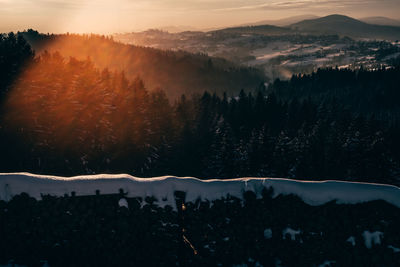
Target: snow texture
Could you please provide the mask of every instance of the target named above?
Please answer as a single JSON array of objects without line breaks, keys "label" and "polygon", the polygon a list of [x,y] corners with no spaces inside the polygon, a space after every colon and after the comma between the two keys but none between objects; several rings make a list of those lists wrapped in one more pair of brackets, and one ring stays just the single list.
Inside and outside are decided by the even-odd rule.
[{"label": "snow texture", "polygon": [[36,175],[28,173],[2,173],[0,177],[0,199],[8,201],[15,195],[24,192],[37,199],[44,195],[64,196],[74,191],[77,196],[86,195],[94,195],[98,189],[101,194],[117,194],[121,188],[128,197],[156,197],[159,207],[168,205],[175,207],[174,191],[186,191],[186,202],[192,202],[198,199],[213,201],[230,195],[241,199],[245,191],[253,191],[258,197],[262,197],[263,188],[273,188],[274,196],[293,194],[298,196],[307,204],[316,206],[332,201],[342,204],[352,204],[378,200],[383,200],[400,208],[400,188],[389,185],[336,181],[302,181],[278,178],[241,178],[226,180],[213,179],[209,180],[201,180],[196,178],[167,176],[150,178],[138,178],[125,174],[111,175],[105,174],[69,177],[62,177],[42,175]]},{"label": "snow texture", "polygon": [[283,239],[286,239],[286,235],[289,234],[292,241],[296,240],[296,235],[299,235],[300,234],[300,230],[295,230],[291,228],[287,227],[289,228],[287,228],[282,231],[282,235]]},{"label": "snow texture", "polygon": [[350,242],[352,245],[353,246],[357,245],[356,244],[355,237],[354,236],[350,236],[346,241],[346,242]]},{"label": "snow texture", "polygon": [[379,231],[372,232],[368,231],[364,231],[362,235],[363,236],[365,241],[365,245],[368,249],[372,248],[373,243],[374,244],[378,245],[381,244],[381,238],[383,237],[383,233]]},{"label": "snow texture", "polygon": [[269,228],[268,228],[264,230],[264,238],[267,239],[271,239],[272,237],[272,230]]},{"label": "snow texture", "polygon": [[389,245],[388,248],[392,249],[394,253],[396,253],[400,252],[400,248],[395,247],[391,245]]},{"label": "snow texture", "polygon": [[127,200],[125,198],[121,198],[118,203],[119,205],[119,207],[124,207],[129,208]]}]

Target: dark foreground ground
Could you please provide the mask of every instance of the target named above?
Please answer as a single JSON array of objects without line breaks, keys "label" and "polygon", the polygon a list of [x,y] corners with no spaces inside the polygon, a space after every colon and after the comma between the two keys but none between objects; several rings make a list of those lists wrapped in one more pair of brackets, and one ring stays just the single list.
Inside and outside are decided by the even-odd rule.
[{"label": "dark foreground ground", "polygon": [[[73,196],[56,197],[44,196],[39,202],[25,194],[18,195],[8,202],[0,201],[0,264],[19,264],[31,266],[42,266],[46,263],[51,266],[228,266],[244,264],[248,266],[317,266],[325,263],[329,266],[400,266],[400,258],[400,209],[382,201],[377,201],[353,205],[330,203],[319,206],[311,206],[294,196],[280,196],[271,199],[271,192],[265,190],[263,199],[256,199],[254,194],[250,192],[244,193],[244,201],[230,197],[212,202],[184,203],[184,193],[176,191],[176,199],[179,209],[175,212],[172,207],[159,208],[154,199],[148,198],[144,200],[125,197],[123,192],[113,195],[99,195],[83,197]],[[376,233],[369,246],[367,237],[368,233]],[[128,206],[123,205],[122,197],[126,199]]]}]

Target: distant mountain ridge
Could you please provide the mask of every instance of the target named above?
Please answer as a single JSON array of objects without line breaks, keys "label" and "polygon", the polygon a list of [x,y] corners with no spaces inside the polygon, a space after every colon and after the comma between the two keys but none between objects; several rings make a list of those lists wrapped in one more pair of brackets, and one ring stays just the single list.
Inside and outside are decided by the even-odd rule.
[{"label": "distant mountain ridge", "polygon": [[395,40],[400,39],[400,27],[369,24],[347,16],[335,14],[320,18],[300,21],[300,22],[290,25],[291,29],[307,33],[316,34],[336,34],[344,36],[348,36],[354,38],[386,39],[391,40]]},{"label": "distant mountain ridge", "polygon": [[368,17],[360,18],[359,20],[364,22],[366,23],[379,25],[394,26],[400,26],[400,20],[379,16],[375,16],[373,17]]},{"label": "distant mountain ridge", "polygon": [[292,33],[292,29],[286,27],[282,27],[271,25],[257,25],[255,26],[243,26],[233,27],[212,31],[215,33],[227,33],[248,34],[259,34],[274,35],[278,35]]},{"label": "distant mountain ridge", "polygon": [[311,15],[302,15],[290,17],[279,19],[271,20],[273,19],[267,20],[263,20],[250,23],[247,23],[239,25],[240,26],[251,26],[270,25],[279,26],[281,27],[290,25],[304,20],[315,19],[319,18],[319,16]]},{"label": "distant mountain ridge", "polygon": [[[369,17],[360,19],[356,19],[348,16],[337,14],[334,14],[323,17],[319,17],[312,15],[305,15],[297,16],[276,20],[263,20],[256,22],[227,27],[195,31],[180,31],[177,29],[172,29],[165,28],[155,34],[158,35],[162,34],[169,38],[169,34],[177,35],[190,33],[191,36],[185,36],[182,38],[194,38],[196,37],[203,38],[209,34],[226,34],[230,35],[239,34],[269,35],[273,36],[280,35],[291,35],[295,34],[320,36],[321,35],[338,35],[342,37],[346,36],[355,39],[390,40],[388,41],[400,40],[400,21],[384,17]],[[153,30],[145,31],[132,33],[148,35]]]},{"label": "distant mountain ridge", "polygon": [[[290,34],[296,34],[329,35],[335,35],[346,36],[357,39],[363,38],[368,39],[375,39],[396,40],[400,40],[400,20],[398,26],[394,26],[398,21],[383,17],[377,17],[365,18],[365,22],[348,16],[338,14],[334,14],[323,17],[318,17],[310,15],[293,17],[280,20],[266,20],[217,30],[211,32],[228,33],[251,34],[273,35]],[[306,19],[301,19],[305,17],[310,17]]]}]

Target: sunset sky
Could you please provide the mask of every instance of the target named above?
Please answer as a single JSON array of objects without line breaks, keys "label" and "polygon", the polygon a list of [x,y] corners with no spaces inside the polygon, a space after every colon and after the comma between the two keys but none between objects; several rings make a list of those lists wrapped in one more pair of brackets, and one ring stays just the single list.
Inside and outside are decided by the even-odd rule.
[{"label": "sunset sky", "polygon": [[166,26],[190,26],[200,29],[234,25],[261,20],[282,18],[305,14],[311,14],[321,16],[336,13],[352,16],[357,18],[369,16],[384,16],[400,19],[400,0],[263,0],[129,0],[0,0],[0,32],[23,30],[29,28],[33,28],[42,32],[84,32],[105,33],[135,31]]}]

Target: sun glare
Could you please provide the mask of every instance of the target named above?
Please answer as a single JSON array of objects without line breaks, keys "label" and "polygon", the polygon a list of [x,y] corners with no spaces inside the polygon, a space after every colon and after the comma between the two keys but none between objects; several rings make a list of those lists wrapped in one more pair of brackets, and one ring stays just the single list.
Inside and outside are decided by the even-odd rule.
[{"label": "sun glare", "polygon": [[133,143],[141,136],[135,135],[134,129],[143,128],[144,121],[140,114],[140,106],[146,93],[142,83],[138,81],[128,82],[123,73],[116,73],[105,70],[101,71],[95,68],[90,60],[80,61],[73,58],[66,60],[57,53],[53,54],[43,53],[38,62],[31,65],[18,79],[10,93],[6,105],[6,123],[10,129],[15,129],[35,142],[41,142],[45,145],[51,145],[62,149],[95,151],[97,149],[105,149],[116,144]]}]

